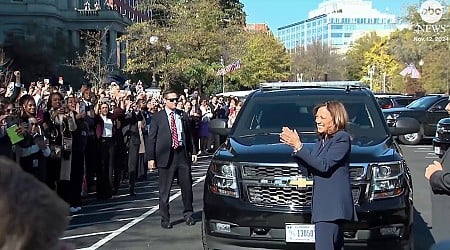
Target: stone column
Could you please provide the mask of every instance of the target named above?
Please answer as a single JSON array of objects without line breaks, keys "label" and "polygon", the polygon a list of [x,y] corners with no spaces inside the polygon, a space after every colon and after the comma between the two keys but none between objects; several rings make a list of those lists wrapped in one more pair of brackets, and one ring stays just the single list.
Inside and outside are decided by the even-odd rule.
[{"label": "stone column", "polygon": [[71,39],[72,44],[75,48],[79,48],[80,46],[80,32],[77,30],[72,30],[70,31],[71,33]]},{"label": "stone column", "polygon": [[117,50],[117,31],[109,29],[109,48],[110,48],[108,60],[108,66],[116,68],[117,66],[117,59],[118,55]]}]

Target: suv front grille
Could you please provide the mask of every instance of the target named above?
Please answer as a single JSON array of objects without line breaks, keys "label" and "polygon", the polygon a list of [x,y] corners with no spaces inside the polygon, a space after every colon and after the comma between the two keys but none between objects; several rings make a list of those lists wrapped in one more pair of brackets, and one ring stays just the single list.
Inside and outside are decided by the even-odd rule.
[{"label": "suv front grille", "polygon": [[289,164],[287,165],[282,166],[266,165],[244,165],[243,168],[243,175],[244,179],[246,178],[255,179],[275,177],[289,177],[301,175],[300,174],[299,168],[297,164]]},{"label": "suv front grille", "polygon": [[272,207],[276,206],[283,207],[300,207],[311,206],[312,198],[312,186],[301,189],[296,188],[298,187],[281,187],[259,186],[250,186],[246,189],[248,189],[249,200],[251,204],[259,206]]},{"label": "suv front grille", "polygon": [[258,206],[271,207],[288,207],[292,208],[309,207],[311,206],[312,198],[312,186],[301,188],[289,185],[289,179],[298,176],[304,176],[296,163],[279,164],[271,164],[265,163],[263,164],[257,163],[246,164],[242,164],[242,175],[245,186],[247,190],[248,200],[251,204]]},{"label": "suv front grille", "polygon": [[[278,207],[301,208],[310,207],[312,203],[312,198],[313,186],[308,186],[304,187],[290,186],[289,183],[290,178],[300,177],[304,176],[296,163],[277,164],[265,163],[240,163],[243,185],[248,197],[248,202],[256,206],[273,207]],[[350,166],[350,178],[355,181],[359,181],[359,184],[352,186],[352,196],[354,204],[358,204],[361,197],[361,185],[365,185],[360,182],[365,180],[366,172],[366,167],[361,164]]]}]

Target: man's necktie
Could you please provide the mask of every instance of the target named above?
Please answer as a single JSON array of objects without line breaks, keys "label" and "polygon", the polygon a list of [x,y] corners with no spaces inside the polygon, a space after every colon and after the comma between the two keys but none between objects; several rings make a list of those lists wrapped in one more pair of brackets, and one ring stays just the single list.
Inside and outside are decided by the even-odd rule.
[{"label": "man's necktie", "polygon": [[171,124],[172,142],[172,146],[175,150],[179,145],[177,129],[175,121],[175,117],[174,112],[171,112],[170,115],[171,120]]}]

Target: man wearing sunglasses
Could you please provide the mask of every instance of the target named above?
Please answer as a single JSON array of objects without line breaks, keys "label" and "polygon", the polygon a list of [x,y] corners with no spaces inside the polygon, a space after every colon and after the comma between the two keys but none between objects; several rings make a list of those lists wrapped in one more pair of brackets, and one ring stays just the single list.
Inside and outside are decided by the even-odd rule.
[{"label": "man wearing sunglasses", "polygon": [[151,169],[159,168],[159,205],[161,217],[161,228],[169,229],[173,227],[170,222],[169,207],[169,194],[175,174],[181,189],[184,208],[183,214],[186,225],[191,226],[196,224],[192,217],[193,211],[193,198],[192,187],[191,164],[197,161],[196,151],[193,146],[192,131],[188,121],[188,114],[183,111],[175,109],[178,98],[178,94],[173,90],[168,90],[163,93],[165,104],[165,108],[152,116],[149,135],[149,148],[148,153],[149,164]]}]

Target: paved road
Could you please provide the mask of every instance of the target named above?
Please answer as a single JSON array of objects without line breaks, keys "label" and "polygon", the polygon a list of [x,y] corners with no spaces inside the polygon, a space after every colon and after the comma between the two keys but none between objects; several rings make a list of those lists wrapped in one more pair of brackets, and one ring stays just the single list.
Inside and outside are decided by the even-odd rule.
[{"label": "paved road", "polygon": [[431,230],[432,226],[431,222],[432,217],[431,210],[431,193],[429,185],[424,176],[425,169],[428,164],[439,158],[434,153],[431,145],[429,143],[424,145],[407,146],[402,145],[403,152],[408,165],[411,171],[413,182],[413,187],[414,193],[413,195],[415,211],[414,216],[414,227],[413,227],[415,246],[415,250],[428,250],[434,242]]},{"label": "paved road", "polygon": [[193,166],[194,191],[194,218],[197,223],[193,226],[188,226],[184,224],[182,213],[181,193],[177,184],[172,187],[170,208],[172,220],[175,224],[173,229],[167,230],[161,228],[158,207],[157,173],[150,174],[147,181],[137,182],[136,191],[137,197],[131,197],[127,195],[128,189],[126,185],[122,186],[118,195],[107,201],[97,201],[94,197],[86,199],[82,211],[73,215],[69,228],[66,230],[63,240],[74,244],[77,249],[87,249],[91,250],[100,249],[111,250],[116,249],[125,250],[158,249],[188,249],[197,250],[202,249],[200,233],[200,226],[202,205],[203,181],[205,173],[209,163],[209,157],[199,157],[199,161]]},{"label": "paved road", "polygon": [[[160,221],[157,196],[157,177],[156,173],[151,174],[149,180],[142,182],[138,182],[136,191],[137,195],[135,198],[129,198],[126,186],[121,189],[119,195],[107,201],[97,201],[93,198],[88,198],[81,212],[73,216],[71,223],[63,239],[76,245],[77,249],[87,249],[91,250],[100,249],[136,250],[147,249],[169,249],[198,250],[202,249],[200,228],[204,174],[208,165],[209,157],[201,157],[198,163],[193,166],[194,189],[194,218],[198,223],[191,227],[186,226],[182,218],[182,204],[178,186],[174,186],[171,195],[171,215],[175,224],[173,230],[165,230],[159,227]],[[430,144],[415,146],[402,146],[407,162],[411,169],[414,188],[415,216],[414,234],[416,250],[427,250],[434,242],[431,231],[431,215],[430,192],[429,186],[423,176],[425,166],[437,158],[432,151]]]}]

